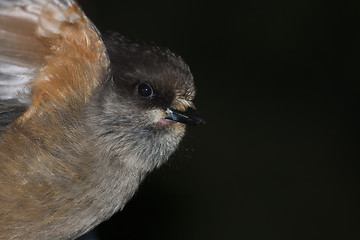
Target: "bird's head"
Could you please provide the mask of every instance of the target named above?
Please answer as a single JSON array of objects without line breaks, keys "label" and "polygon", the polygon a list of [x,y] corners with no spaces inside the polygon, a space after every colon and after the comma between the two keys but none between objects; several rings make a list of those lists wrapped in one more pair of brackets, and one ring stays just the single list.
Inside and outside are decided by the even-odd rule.
[{"label": "bird's head", "polygon": [[157,166],[167,159],[176,148],[184,134],[186,125],[200,125],[206,123],[195,109],[193,102],[195,95],[195,89],[192,75],[188,66],[181,58],[170,51],[151,44],[129,39],[117,34],[111,34],[105,41],[111,64],[111,76],[98,95],[97,105],[101,111],[96,120],[102,127],[100,136],[106,141],[116,141],[119,150],[126,149],[131,149],[133,155],[143,155],[139,158],[148,158],[148,161],[152,162],[151,166]]}]

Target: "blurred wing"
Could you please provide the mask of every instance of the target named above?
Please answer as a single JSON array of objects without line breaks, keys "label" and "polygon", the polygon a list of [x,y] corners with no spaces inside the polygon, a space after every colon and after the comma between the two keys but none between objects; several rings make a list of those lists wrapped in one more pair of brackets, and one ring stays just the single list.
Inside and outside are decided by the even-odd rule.
[{"label": "blurred wing", "polygon": [[0,100],[15,100],[19,103],[29,106],[27,117],[37,111],[40,105],[46,111],[51,110],[44,108],[44,103],[50,102],[49,106],[56,106],[74,98],[80,101],[86,101],[94,88],[107,78],[109,67],[109,60],[102,40],[97,30],[74,1],[70,0],[0,0]]},{"label": "blurred wing", "polygon": [[41,5],[37,4],[30,4],[23,1],[1,1],[0,4],[0,100],[16,99],[29,104],[29,82],[34,78],[36,71],[44,62],[44,55],[48,54],[45,47],[35,35],[35,29],[38,17],[41,11]]}]

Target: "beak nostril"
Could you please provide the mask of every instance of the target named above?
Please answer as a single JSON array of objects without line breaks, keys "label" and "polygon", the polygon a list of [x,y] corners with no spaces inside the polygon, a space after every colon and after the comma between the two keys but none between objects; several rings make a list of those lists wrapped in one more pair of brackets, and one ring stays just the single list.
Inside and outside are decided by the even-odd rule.
[{"label": "beak nostril", "polygon": [[195,109],[193,102],[195,95],[194,79],[188,66],[181,57],[167,49],[145,41],[128,38],[118,33],[101,34],[74,0],[0,0],[0,239],[75,239],[124,207],[137,190],[142,179],[150,172],[165,162],[177,148],[185,133],[185,125],[200,125],[206,123]]},{"label": "beak nostril", "polygon": [[166,119],[171,119],[171,120],[186,124],[187,125],[202,125],[206,123],[205,121],[196,110],[190,107],[189,107],[184,111],[182,111],[171,108],[166,108],[165,112],[167,113]]}]

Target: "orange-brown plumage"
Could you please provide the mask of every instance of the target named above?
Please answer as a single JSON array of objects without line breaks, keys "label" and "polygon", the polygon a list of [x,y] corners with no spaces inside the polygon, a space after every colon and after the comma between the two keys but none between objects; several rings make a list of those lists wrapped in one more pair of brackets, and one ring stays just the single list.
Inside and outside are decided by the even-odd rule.
[{"label": "orange-brown plumage", "polygon": [[[73,210],[75,198],[79,205],[85,206],[91,202],[89,195],[83,194],[85,190],[92,191],[86,174],[93,166],[84,155],[79,159],[70,154],[87,146],[79,146],[78,138],[83,134],[77,125],[79,121],[80,110],[87,101],[94,90],[108,74],[109,64],[104,45],[91,23],[75,3],[63,9],[64,21],[60,23],[55,22],[53,11],[58,7],[44,1],[43,5],[38,18],[43,20],[34,21],[26,20],[9,21],[8,28],[16,30],[18,26],[23,26],[24,30],[35,36],[28,45],[19,50],[25,52],[27,47],[35,47],[40,51],[36,54],[30,53],[32,59],[37,59],[38,68],[31,82],[27,83],[31,86],[31,106],[1,135],[0,144],[1,149],[0,156],[0,239],[36,239],[42,228],[48,228],[48,235],[43,235],[43,239],[56,239],[60,234],[64,237],[74,235],[75,230],[69,232],[64,219],[70,218],[72,214],[78,214]],[[59,25],[58,32],[49,32],[41,23],[48,24],[52,21]],[[80,189],[71,189],[75,194],[67,196],[69,184],[76,186]],[[65,232],[53,229],[56,226],[64,226]],[[62,145],[68,147],[69,155],[62,151]],[[57,152],[63,152],[64,156],[60,157],[53,155]],[[55,193],[62,193],[61,199]],[[53,202],[53,206],[49,206],[49,202]],[[71,223],[75,227],[76,223]],[[61,181],[56,179],[60,177]]]},{"label": "orange-brown plumage", "polygon": [[[44,64],[39,71],[31,83],[32,87],[31,99],[32,105],[19,121],[24,121],[37,111],[37,108],[42,104],[46,104],[46,99],[51,98],[51,103],[45,110],[50,112],[56,101],[65,101],[69,98],[77,97],[81,101],[86,101],[91,93],[107,74],[109,62],[102,41],[89,21],[76,4],[73,4],[66,8],[64,14],[65,19],[72,20],[59,23],[58,34],[53,33],[43,32],[43,28],[40,24],[37,29],[38,38],[42,44],[46,45],[49,51],[44,58]],[[52,11],[45,6],[39,17],[47,22],[56,21],[52,18],[53,14]]]},{"label": "orange-brown plumage", "polygon": [[192,108],[195,93],[192,77],[188,67],[181,58],[167,50],[149,44],[139,43],[117,35],[110,36],[106,45],[95,27],[72,0],[11,0],[0,2],[0,88],[0,239],[73,239],[88,231],[123,207],[131,197],[146,174],[163,163],[176,148],[184,134],[185,124],[203,124],[202,120]]}]

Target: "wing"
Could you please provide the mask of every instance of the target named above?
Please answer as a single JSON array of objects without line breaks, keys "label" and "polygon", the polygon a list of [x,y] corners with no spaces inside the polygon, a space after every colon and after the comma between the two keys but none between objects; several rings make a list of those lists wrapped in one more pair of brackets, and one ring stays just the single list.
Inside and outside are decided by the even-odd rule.
[{"label": "wing", "polygon": [[0,136],[3,131],[3,130],[23,113],[26,111],[26,107],[25,106],[21,106],[17,101],[9,100],[2,100],[4,101],[0,101]]},{"label": "wing", "polygon": [[107,78],[109,70],[109,62],[105,47],[99,33],[95,27],[88,19],[76,3],[71,0],[0,0],[0,100],[12,100],[28,107],[22,117],[24,121],[37,111],[50,111],[65,102],[76,100],[82,102],[86,102],[94,88]]}]

